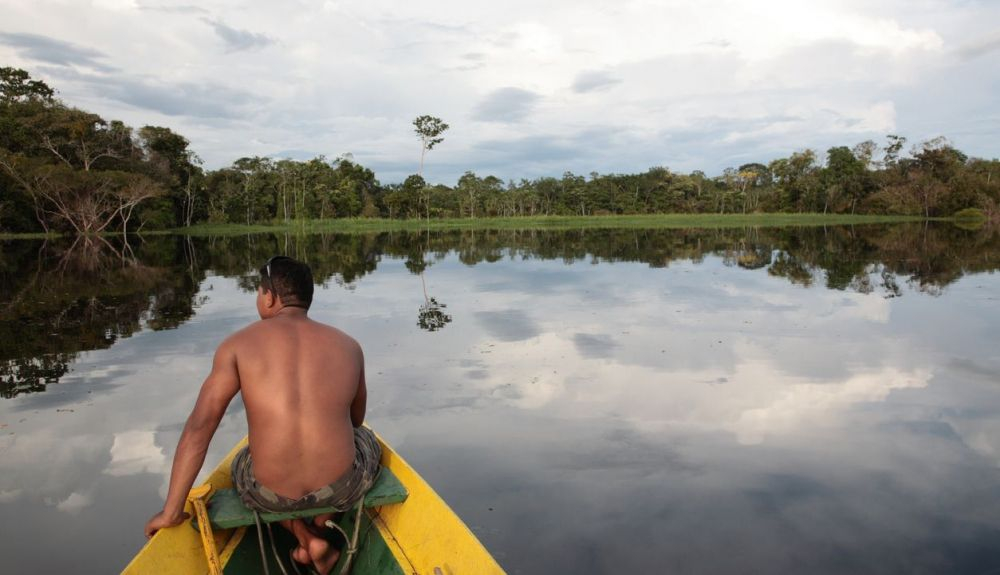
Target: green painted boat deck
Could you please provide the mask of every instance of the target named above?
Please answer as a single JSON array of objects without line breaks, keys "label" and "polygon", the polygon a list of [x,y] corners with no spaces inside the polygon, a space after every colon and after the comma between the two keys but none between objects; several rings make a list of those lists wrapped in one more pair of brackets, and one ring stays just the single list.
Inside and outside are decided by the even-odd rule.
[{"label": "green painted boat deck", "polygon": [[[208,502],[209,517],[213,530],[255,525],[254,513],[244,505],[235,489],[226,489],[215,492]],[[389,469],[382,467],[376,482],[364,497],[364,507],[369,508],[404,502],[408,495],[405,487]],[[267,523],[289,519],[309,517],[321,514],[338,512],[338,509],[323,507],[284,513],[260,513],[261,521]]]},{"label": "green painted boat deck", "polygon": [[[350,573],[354,575],[409,575],[409,571],[402,568],[398,563],[369,515],[378,512],[370,508],[362,515],[359,539],[359,549],[354,559]],[[223,570],[225,575],[245,575],[263,573],[261,555],[256,526],[247,527],[246,533]],[[280,558],[289,574],[295,573],[291,563],[290,553],[297,545],[294,536],[280,525],[272,525],[270,529],[265,525],[263,529],[265,553],[271,575],[279,575],[283,572],[276,562],[269,538],[274,536],[274,545]],[[355,513],[345,513],[338,523],[348,534],[353,533]],[[344,559],[343,554],[340,562],[332,569],[330,573],[338,573]],[[342,538],[338,533],[336,545],[344,550]],[[309,573],[307,566],[299,565],[301,573]]]},{"label": "green painted boat deck", "polygon": [[[407,489],[389,469],[382,467],[379,477],[364,498],[365,511],[361,516],[358,547],[350,573],[357,575],[404,575],[408,572],[401,568],[372,520],[372,516],[377,515],[379,506],[401,503],[407,499]],[[234,488],[215,492],[207,504],[213,529],[229,528],[246,526],[247,530],[224,569],[224,574],[235,575],[263,573],[262,561],[257,529],[253,513],[245,507]],[[287,571],[294,574],[289,553],[298,545],[294,536],[280,525],[269,525],[273,522],[296,518],[303,518],[337,511],[331,508],[318,508],[286,513],[266,513],[261,515],[265,554],[271,574],[282,574],[272,550],[272,543]],[[348,534],[353,534],[356,512],[346,512],[334,516],[338,524]],[[344,549],[343,537],[337,532],[333,544]],[[298,566],[303,573],[308,572],[308,566]],[[340,568],[339,562],[331,572],[336,574]]]}]

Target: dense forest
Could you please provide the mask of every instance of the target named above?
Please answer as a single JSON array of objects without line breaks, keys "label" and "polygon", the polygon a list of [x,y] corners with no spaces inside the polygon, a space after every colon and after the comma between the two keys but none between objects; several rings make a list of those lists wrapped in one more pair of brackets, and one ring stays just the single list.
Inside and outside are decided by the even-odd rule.
[{"label": "dense forest", "polygon": [[[907,147],[906,137],[890,134],[882,145],[869,141],[831,148],[823,155],[808,149],[765,163],[751,163],[729,168],[713,178],[698,170],[686,175],[658,166],[638,174],[576,174],[509,181],[468,171],[453,186],[428,184],[418,173],[400,183],[380,184],[373,171],[346,157],[300,161],[259,157],[240,158],[220,170],[206,170],[186,138],[166,127],[146,126],[137,129],[73,107],[56,98],[54,89],[17,68],[0,68],[0,232],[58,231],[82,234],[176,228],[205,222],[254,224],[333,218],[465,218],[564,215],[584,216],[617,214],[803,212],[948,216],[970,208],[995,221],[1000,217],[1000,161],[970,158],[941,137]],[[420,160],[430,147],[425,137]]]}]

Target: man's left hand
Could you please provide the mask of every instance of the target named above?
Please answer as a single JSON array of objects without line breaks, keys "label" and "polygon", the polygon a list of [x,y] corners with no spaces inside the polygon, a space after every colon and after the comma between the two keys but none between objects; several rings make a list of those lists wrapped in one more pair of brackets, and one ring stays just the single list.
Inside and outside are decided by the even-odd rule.
[{"label": "man's left hand", "polygon": [[168,515],[165,511],[161,511],[155,515],[146,523],[144,531],[147,538],[152,537],[158,530],[175,526],[180,524],[190,518],[190,513],[182,512],[178,515]]}]

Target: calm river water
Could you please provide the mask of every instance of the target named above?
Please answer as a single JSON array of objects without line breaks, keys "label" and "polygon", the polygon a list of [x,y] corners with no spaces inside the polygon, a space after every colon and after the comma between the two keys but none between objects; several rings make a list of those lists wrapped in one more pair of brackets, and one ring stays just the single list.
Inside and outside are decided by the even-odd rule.
[{"label": "calm river water", "polygon": [[[1000,573],[1000,274],[1000,234],[940,224],[838,228],[405,233],[208,238],[148,237],[143,241],[0,241],[0,572],[117,573],[143,543],[142,523],[161,506],[176,441],[219,341],[255,317],[253,270],[276,252],[299,257],[312,264],[319,285],[311,315],[351,332],[366,347],[370,422],[433,485],[511,573]],[[237,399],[218,431],[207,460],[214,465],[245,432],[245,417]]]}]

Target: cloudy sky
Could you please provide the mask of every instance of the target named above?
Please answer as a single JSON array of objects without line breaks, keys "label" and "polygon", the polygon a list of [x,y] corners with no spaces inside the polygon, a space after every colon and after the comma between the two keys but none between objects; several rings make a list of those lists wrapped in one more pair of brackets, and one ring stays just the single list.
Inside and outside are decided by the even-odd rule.
[{"label": "cloudy sky", "polygon": [[0,64],[24,68],[55,87],[66,102],[134,125],[164,125],[184,134],[209,168],[223,167],[241,156],[332,157],[350,153],[388,184],[416,171],[421,151],[410,122],[420,114],[438,115],[451,125],[444,142],[428,154],[425,174],[429,181],[452,184],[466,170],[512,179],[576,172],[636,172],[655,165],[716,175],[725,167],[773,159],[807,147],[819,150],[899,133],[916,142],[943,135],[972,156],[996,158],[1000,118],[1000,2],[984,0],[700,1],[663,0],[508,2],[353,2],[289,0],[278,2],[210,0],[192,6],[158,0],[0,0]]}]

